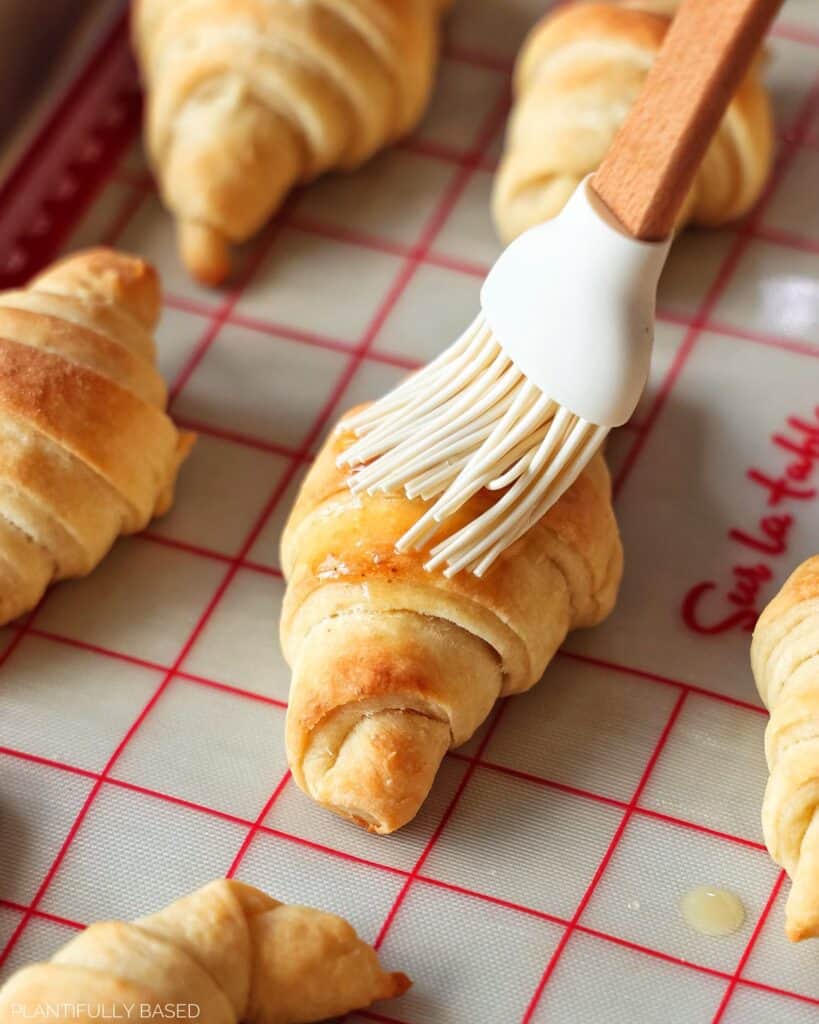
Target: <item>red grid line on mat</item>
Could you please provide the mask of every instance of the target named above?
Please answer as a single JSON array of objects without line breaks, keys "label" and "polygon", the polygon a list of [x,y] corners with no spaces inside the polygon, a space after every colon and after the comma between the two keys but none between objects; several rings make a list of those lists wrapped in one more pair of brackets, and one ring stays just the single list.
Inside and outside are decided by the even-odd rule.
[{"label": "red grid line on mat", "polygon": [[[623,810],[628,810],[629,802],[574,786],[505,765],[483,757],[477,762],[481,768],[526,782]],[[719,830],[673,815],[651,808],[636,805],[632,809],[635,814],[650,818],[764,852],[767,848],[763,843]],[[458,760],[471,761],[469,757],[452,750],[447,756]]]},{"label": "red grid line on mat", "polygon": [[[766,333],[735,325],[710,317],[703,324],[702,331],[716,333],[727,338],[778,349],[813,358],[819,357],[819,345],[796,339]],[[692,318],[669,311],[661,311],[656,318],[660,321],[688,327],[692,326]]]},{"label": "red grid line on mat", "polygon": [[226,428],[218,427],[190,417],[174,416],[174,421],[181,427],[203,435],[232,442],[244,446],[289,459],[304,462],[312,462],[312,456],[309,452],[305,453],[299,448],[292,449],[284,445],[269,441]]},{"label": "red grid line on mat", "polygon": [[226,873],[226,878],[233,878],[248,850],[254,838],[262,827],[266,817],[291,778],[291,773],[289,768],[284,774],[257,816],[256,820],[252,822],[243,840]]},{"label": "red grid line on mat", "polygon": [[755,238],[789,249],[806,252],[813,255],[819,255],[819,239],[797,234],[774,227],[762,225],[756,228],[754,232]]},{"label": "red grid line on mat", "polygon": [[[614,944],[696,971],[764,990],[787,997],[819,1005],[819,1000],[806,995],[748,979],[686,960],[597,929],[586,926],[579,922],[575,926],[575,930]],[[418,873],[413,877],[416,882],[460,894],[562,926],[568,926],[570,922],[556,915],[521,904],[429,876]],[[258,831],[323,853],[408,879],[412,872],[377,862],[343,851],[262,824]],[[104,783],[225,820],[231,823],[249,826],[253,824],[246,819],[115,777],[104,778]],[[95,779],[99,777],[95,772],[7,747],[0,747],[0,755],[10,756]],[[31,914],[82,929],[83,924],[34,908]],[[22,911],[33,908],[0,898],[0,904]],[[480,761],[478,766],[489,767],[486,762]]]},{"label": "red grid line on mat", "polygon": [[[760,705],[662,675],[612,661],[560,649],[555,657],[574,660],[613,672],[630,676],[729,705],[741,710],[767,716],[767,711]],[[76,638],[64,636],[32,625],[27,632],[34,636],[162,673],[169,671],[169,666]],[[180,669],[175,674],[178,678],[208,686],[237,696],[286,708],[286,702],[273,697]],[[553,781],[483,759],[482,766],[557,786]],[[574,787],[565,787],[567,792],[572,791],[596,800],[626,806],[620,801]],[[673,820],[678,820],[647,809],[638,809],[640,813],[644,813]],[[253,569],[253,563],[240,561],[240,568]],[[459,760],[467,757],[453,750],[449,755]],[[736,842],[753,842],[739,837],[725,835]],[[680,823],[697,828],[705,828],[679,819]]]},{"label": "red grid line on mat", "polygon": [[784,881],[786,874],[784,870],[779,873],[766,902],[761,912],[745,948],[713,1019],[712,1024],[719,1024],[723,1017],[746,964],[770,914]]},{"label": "red grid line on mat", "polygon": [[[76,638],[65,636],[33,626],[29,629],[29,635],[105,657],[121,661],[136,666],[163,673],[170,671],[170,667],[129,654]],[[175,678],[199,684],[243,698],[276,706],[283,709],[287,706],[285,702],[277,698],[189,672],[180,668],[175,674]]]},{"label": "red grid line on mat", "polygon": [[590,882],[548,963],[522,1018],[521,1024],[530,1024],[544,991],[560,960],[576,927],[614,855],[642,794],[657,763],[687,697],[687,693],[682,692],[676,702],[650,756],[622,818]]},{"label": "red grid line on mat", "polygon": [[[632,805],[625,801],[517,769],[489,760],[482,754],[491,738],[489,736],[474,755],[466,755],[453,750],[447,753],[448,758],[529,783],[548,788],[626,811]],[[741,836],[714,829],[696,822],[637,804],[631,808],[633,813],[691,831],[715,837],[760,851],[766,851],[764,844]],[[0,753],[97,780],[101,775],[92,770],[75,766],[68,763],[0,744]],[[238,697],[243,697],[272,705],[284,710],[287,704],[275,699],[198,677],[191,677],[179,671],[174,678],[218,689]],[[102,781],[125,786],[154,796],[161,800],[179,802],[179,798],[161,791],[111,777]],[[255,822],[203,805],[182,801],[187,806],[249,826],[254,826]],[[269,810],[268,806],[258,820],[262,821]]]},{"label": "red grid line on mat", "polygon": [[742,257],[753,240],[755,228],[782,181],[797,152],[797,142],[806,135],[819,104],[819,78],[816,78],[792,124],[793,141],[785,143],[781,155],[772,172],[764,193],[745,223],[740,228],[699,308],[645,417],[643,430],[639,432],[613,484],[613,494],[618,497],[663,410],[671,393],[706,326],[707,322],[723,293],[730,282]]},{"label": "red grid line on mat", "polygon": [[728,695],[653,672],[626,665],[616,662],[566,650],[559,650],[556,657],[566,658],[619,673],[624,673],[651,682],[655,682],[662,685],[674,687],[680,690],[696,694],[763,715],[767,715],[767,710],[760,705]]},{"label": "red grid line on mat", "polygon": [[799,24],[786,22],[775,22],[770,31],[770,35],[809,46],[819,47],[819,31]]},{"label": "red grid line on mat", "polygon": [[[349,356],[354,354],[356,347],[355,343],[308,331],[269,319],[263,319],[238,312],[232,312],[225,318],[230,324],[246,328],[265,334],[269,334],[285,340],[307,345]],[[170,295],[165,295],[165,305],[199,317],[211,318],[214,314],[213,308],[186,298]],[[420,361],[371,350],[366,356],[367,360],[381,362],[410,370],[416,369],[421,365]],[[291,217],[288,223],[288,228],[298,230],[295,219]],[[401,256],[408,259],[412,254],[408,248]]]},{"label": "red grid line on mat", "polygon": [[473,756],[469,759],[469,763],[449,803],[411,870],[404,884],[398,893],[383,921],[374,944],[375,948],[380,948],[409,892],[412,885],[419,878],[421,869],[429,857],[452,816],[477,768],[479,761],[502,717],[506,704],[501,704],[496,706],[486,731]]},{"label": "red grid line on mat", "polygon": [[[615,672],[673,687],[682,693],[691,693],[736,707],[740,710],[766,715],[765,709],[760,706],[672,679],[616,663],[560,651],[557,656],[570,658]],[[625,801],[566,784],[501,764],[483,757],[478,761],[481,767],[623,809],[628,806]],[[66,637],[33,626],[29,632],[34,636],[162,673],[169,671],[168,666],[74,638]],[[270,696],[212,679],[180,669],[175,674],[176,678],[206,686],[238,697],[269,704],[285,709],[286,702]],[[653,809],[637,806],[635,813],[685,827],[757,849],[766,849],[763,845],[747,838],[727,833]],[[470,757],[457,751],[450,751],[448,756],[456,760],[471,761]]]},{"label": "red grid line on mat", "polygon": [[[414,135],[399,142],[396,147],[401,150],[450,164],[463,164],[469,162],[469,155],[463,151],[445,144]],[[476,165],[478,169],[493,173],[497,170],[499,160],[483,157]]]}]

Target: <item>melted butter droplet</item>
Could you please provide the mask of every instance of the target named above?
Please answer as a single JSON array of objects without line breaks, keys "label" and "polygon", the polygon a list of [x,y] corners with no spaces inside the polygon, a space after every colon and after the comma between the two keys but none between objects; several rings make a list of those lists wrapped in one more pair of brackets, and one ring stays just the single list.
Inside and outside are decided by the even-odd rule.
[{"label": "melted butter droplet", "polygon": [[712,936],[725,936],[735,933],[742,925],[745,919],[745,909],[740,899],[730,891],[703,886],[685,893],[680,900],[680,909],[685,920],[691,927],[702,934]]}]

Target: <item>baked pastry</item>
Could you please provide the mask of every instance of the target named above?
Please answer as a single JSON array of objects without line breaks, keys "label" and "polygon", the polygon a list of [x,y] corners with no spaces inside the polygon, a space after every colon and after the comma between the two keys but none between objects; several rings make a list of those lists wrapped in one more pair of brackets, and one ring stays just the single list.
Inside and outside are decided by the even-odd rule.
[{"label": "baked pastry", "polygon": [[342,918],[310,908],[282,904],[257,889],[237,881],[220,879],[173,903],[160,912],[130,923],[115,921],[94,923],[66,944],[47,962],[25,967],[12,976],[0,990],[0,1024],[23,1018],[37,1020],[37,1008],[66,1006],[73,1011],[60,1021],[130,1019],[129,1004],[134,1017],[163,1017],[150,1009],[182,1006],[189,1018],[212,1024],[306,1024],[327,1019],[403,993],[411,984],[404,974],[383,972],[375,953]]},{"label": "baked pastry", "polygon": [[146,142],[164,199],[177,221],[181,258],[196,279],[216,285],[229,273],[230,247],[251,237],[279,206],[292,187],[330,169],[354,169],[382,147],[411,131],[426,106],[436,62],[440,19],[445,0],[205,0],[136,0],[133,10],[133,36],[147,95]]},{"label": "baked pastry", "polygon": [[[569,630],[598,623],[613,608],[622,568],[622,552],[610,498],[610,480],[603,458],[598,454],[577,481],[532,529],[508,549],[482,579],[465,572],[450,578],[425,571],[423,552],[395,553],[395,542],[423,512],[426,503],[396,494],[352,495],[335,459],[353,439],[342,423],[325,445],[306,478],[283,533],[282,564],[287,582],[281,622],[281,643],[292,673],[286,740],[289,763],[296,782],[311,798],[376,833],[390,833],[412,819],[425,799],[446,750],[465,743],[486,718],[499,697],[526,691],[538,680]],[[455,531],[494,500],[486,491],[475,494],[447,527]]]},{"label": "baked pastry", "polygon": [[773,859],[785,869],[793,882],[786,906],[786,933],[792,941],[819,936],[819,554],[797,568],[763,612],[755,628],[751,648],[751,662],[759,694],[770,712],[765,743],[770,776],[763,803],[762,820],[765,842]]},{"label": "baked pastry", "polygon": [[[530,33],[518,57],[514,77],[515,101],[509,120],[504,152],[493,186],[492,211],[498,233],[506,244],[529,227],[557,215],[581,179],[597,168],[640,89],[672,19],[646,0],[628,7],[601,3],[562,7],[541,20]],[[751,207],[763,188],[772,159],[773,135],[770,105],[756,65],[748,73],[730,105],[704,159],[678,222],[715,226],[736,219]]]},{"label": "baked pastry", "polygon": [[153,335],[161,305],[157,273],[141,259],[103,248],[74,254],[33,279],[25,289],[0,293],[0,625],[34,607],[51,581],[86,575],[98,564],[118,535],[137,531],[170,507],[177,469],[193,443],[193,435],[178,432],[164,411],[167,389],[156,368]]}]

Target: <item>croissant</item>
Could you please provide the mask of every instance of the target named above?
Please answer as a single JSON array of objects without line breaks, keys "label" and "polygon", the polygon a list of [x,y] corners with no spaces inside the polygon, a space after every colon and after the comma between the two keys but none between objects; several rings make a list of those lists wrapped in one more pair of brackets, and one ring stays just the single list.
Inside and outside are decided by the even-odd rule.
[{"label": "croissant", "polygon": [[307,181],[330,169],[352,169],[413,128],[425,107],[436,62],[440,21],[444,0],[148,0],[135,0],[133,19],[133,36],[147,95],[146,140],[163,198],[177,220],[180,254],[191,273],[204,283],[217,284],[229,273],[230,245],[248,240],[270,216],[295,184]]},{"label": "croissant", "polygon": [[[425,502],[391,494],[352,495],[335,459],[353,438],[342,423],[325,445],[306,478],[282,535],[282,563],[287,583],[281,622],[281,644],[293,674],[286,729],[287,754],[295,781],[311,798],[376,833],[390,833],[412,819],[425,799],[446,750],[465,743],[487,717],[498,697],[525,691],[536,682],[570,629],[596,624],[612,610],[622,570],[622,552],[611,503],[609,474],[599,454],[554,507],[500,558],[483,579],[464,572],[450,579],[423,569],[424,555],[418,552],[396,553],[394,543],[425,509]],[[493,498],[480,491],[460,512],[449,529],[455,530],[488,506]]]},{"label": "croissant", "polygon": [[[640,89],[671,21],[655,2],[653,10],[597,3],[562,7],[541,20],[530,33],[518,57],[514,79],[516,97],[507,130],[504,153],[493,185],[492,210],[498,234],[507,243],[526,229],[558,214],[580,180],[597,168]],[[752,206],[764,186],[773,153],[772,117],[768,97],[760,81],[758,65],[747,74],[732,101],[709,148],[678,220],[712,227],[738,218]]]},{"label": "croissant", "polygon": [[404,974],[383,972],[375,953],[342,918],[310,908],[282,904],[259,890],[238,881],[220,879],[173,903],[161,911],[130,923],[115,921],[94,923],[66,944],[48,962],[31,965],[16,972],[0,990],[0,1024],[20,1019],[65,1022],[162,1017],[162,1009],[181,1007],[180,1016],[207,1024],[310,1024],[402,994],[411,984]]},{"label": "croissant", "polygon": [[79,253],[47,269],[24,289],[0,293],[0,623],[5,623],[35,606],[51,581],[86,575],[97,565],[119,534],[140,531],[152,517],[169,509],[177,469],[193,442],[193,435],[179,433],[164,412],[166,388],[155,367],[154,329],[160,305],[159,281],[153,269],[138,258],[99,248]]},{"label": "croissant", "polygon": [[766,844],[773,859],[785,869],[793,882],[786,907],[786,933],[792,941],[819,936],[819,554],[805,561],[790,577],[763,612],[755,628],[751,648],[752,669],[761,698],[771,713],[764,740],[770,775],[763,802],[762,821]]}]

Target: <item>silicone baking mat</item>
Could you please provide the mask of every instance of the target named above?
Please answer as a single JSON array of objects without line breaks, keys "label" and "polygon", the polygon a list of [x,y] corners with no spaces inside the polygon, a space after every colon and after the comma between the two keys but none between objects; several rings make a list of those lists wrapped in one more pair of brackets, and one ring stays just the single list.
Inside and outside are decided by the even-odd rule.
[{"label": "silicone baking mat", "polygon": [[[3,973],[47,955],[93,918],[138,916],[225,872],[281,897],[341,912],[416,984],[406,997],[350,1019],[433,1024],[544,1022],[799,1024],[819,1020],[819,943],[790,947],[782,933],[786,881],[764,851],[759,823],[765,722],[748,669],[749,625],[789,571],[819,546],[819,203],[819,20],[814,0],[787,4],[770,39],[767,69],[779,125],[777,163],[768,190],[751,218],[734,229],[680,238],[663,281],[652,383],[634,420],[608,446],[628,564],[618,607],[605,626],[573,637],[531,694],[502,704],[470,745],[449,755],[418,821],[391,838],[372,837],[313,806],[289,780],[282,743],[288,676],[275,636],[283,586],[276,548],[284,517],[307,465],[338,412],[385,389],[452,339],[477,308],[480,278],[498,250],[488,216],[489,194],[509,101],[509,74],[517,45],[542,6],[531,0],[462,0],[449,18],[436,98],[416,135],[350,177],[331,177],[296,194],[262,235],[244,250],[233,288],[218,293],[193,286],[176,263],[169,220],[160,207],[138,147],[139,100],[123,17],[107,28],[87,66],[57,105],[0,194],[0,275],[7,286],[25,279],[56,252],[102,241],[136,251],[159,265],[168,295],[158,340],[176,419],[200,434],[171,514],[143,535],[121,542],[91,578],[54,588],[34,614],[0,634],[0,947]],[[698,884],[725,886],[740,895],[748,915],[736,935],[716,940],[688,930],[676,908],[680,894]]]}]

